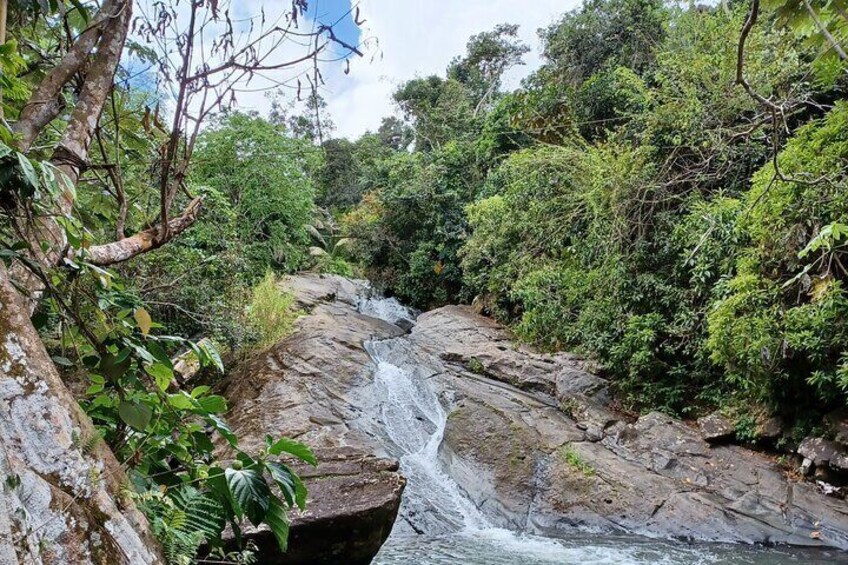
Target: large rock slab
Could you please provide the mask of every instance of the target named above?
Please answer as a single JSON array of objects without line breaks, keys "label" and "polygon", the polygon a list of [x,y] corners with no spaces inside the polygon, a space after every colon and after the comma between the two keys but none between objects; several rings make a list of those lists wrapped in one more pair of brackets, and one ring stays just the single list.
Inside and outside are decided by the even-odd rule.
[{"label": "large rock slab", "polygon": [[[698,430],[664,414],[652,413],[632,423],[606,406],[604,380],[586,377],[586,365],[573,355],[544,355],[516,345],[507,331],[464,307],[447,307],[423,314],[407,339],[417,351],[430,355],[437,366],[431,379],[450,410],[440,453],[454,478],[478,506],[504,526],[549,535],[565,535],[577,528],[593,531],[630,532],[654,536],[721,542],[770,543],[848,548],[848,504],[842,499],[824,496],[814,484],[795,479],[768,457],[738,446],[711,445]],[[468,359],[480,361],[469,367]]]},{"label": "large rock slab", "polygon": [[[237,430],[258,448],[266,433],[291,435],[319,449],[327,460],[307,480],[312,489],[308,514],[294,518],[292,542],[309,548],[325,529],[344,524],[355,541],[327,537],[325,555],[337,556],[358,546],[378,547],[388,530],[378,528],[372,539],[346,519],[353,515],[394,516],[403,483],[392,462],[379,458],[389,452],[373,410],[380,402],[373,392],[373,366],[363,344],[370,339],[390,341],[394,363],[434,389],[447,415],[437,457],[464,493],[495,525],[551,536],[571,535],[577,530],[630,533],[705,541],[790,544],[848,549],[848,506],[844,499],[824,495],[816,485],[788,472],[770,458],[738,446],[709,444],[697,429],[664,414],[652,413],[635,420],[615,411],[609,401],[609,387],[582,358],[568,354],[549,355],[517,344],[508,330],[466,307],[450,306],[422,314],[410,332],[357,311],[370,289],[342,278],[294,278],[299,304],[310,313],[298,322],[295,334],[244,366],[226,388],[234,408],[230,418]],[[348,500],[346,490],[356,483],[360,494]],[[332,453],[344,454],[345,461],[333,462]]]},{"label": "large rock slab", "polygon": [[306,510],[294,516],[289,541],[289,550],[281,555],[275,538],[268,528],[249,528],[243,534],[256,544],[263,563],[284,563],[288,565],[331,565],[342,563],[357,565],[370,563],[392,529],[406,480],[398,473],[397,461],[375,457],[353,448],[317,449],[319,464],[315,469],[301,464],[295,467],[308,486],[309,492]]},{"label": "large rock slab", "polygon": [[229,376],[223,391],[230,404],[229,423],[240,439],[240,447],[248,452],[263,448],[266,435],[292,437],[312,447],[320,461],[317,469],[302,465],[297,467],[309,491],[305,513],[293,512],[288,553],[281,554],[270,532],[263,529],[246,529],[245,537],[254,540],[260,550],[260,562],[270,564],[369,563],[391,531],[405,484],[396,461],[374,456],[381,449],[372,439],[348,425],[360,415],[350,391],[367,385],[373,374],[373,366],[364,346],[367,340],[395,337],[405,333],[396,326],[357,312],[353,307],[371,291],[365,285],[334,276],[309,275],[288,279],[287,288],[294,293],[298,306],[310,312],[297,321],[292,335],[243,364]]},{"label": "large rock slab", "polygon": [[549,354],[540,353],[530,346],[516,344],[510,333],[494,320],[475,314],[469,306],[446,306],[421,315],[409,339],[416,346],[423,351],[434,355],[447,363],[498,381],[510,384],[524,391],[541,393],[551,398],[571,392],[589,393],[593,395],[604,394],[607,383],[585,370],[587,363],[581,358],[567,353]]}]

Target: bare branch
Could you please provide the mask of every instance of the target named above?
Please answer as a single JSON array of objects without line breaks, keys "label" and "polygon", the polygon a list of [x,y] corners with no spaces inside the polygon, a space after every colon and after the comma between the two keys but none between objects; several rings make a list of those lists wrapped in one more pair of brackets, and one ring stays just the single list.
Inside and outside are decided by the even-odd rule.
[{"label": "bare branch", "polygon": [[758,19],[760,2],[757,0],[752,0],[751,5],[751,9],[741,31],[738,44],[737,51],[736,82],[741,85],[745,89],[747,93],[762,105],[774,111],[782,114],[782,108],[767,99],[753,89],[747,80],[744,75],[744,52],[747,39],[753,27],[756,23]]}]

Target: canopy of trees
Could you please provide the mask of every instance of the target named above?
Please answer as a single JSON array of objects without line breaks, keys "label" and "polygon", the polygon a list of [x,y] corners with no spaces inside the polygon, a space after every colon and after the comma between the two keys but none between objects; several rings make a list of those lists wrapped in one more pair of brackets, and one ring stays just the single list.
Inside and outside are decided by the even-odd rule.
[{"label": "canopy of trees", "polygon": [[499,76],[525,53],[508,25],[471,39],[467,53],[450,64],[445,75],[411,80],[394,95],[414,142],[372,162],[356,158],[356,145],[347,151],[345,169],[363,200],[344,214],[345,234],[357,239],[353,252],[371,278],[419,308],[472,299],[484,310],[512,324],[523,338],[549,350],[576,350],[591,356],[613,377],[625,407],[695,415],[717,406],[751,419],[780,413],[803,426],[821,412],[844,405],[848,396],[848,341],[842,329],[848,316],[845,261],[846,133],[846,10],[842,2],[730,2],[711,7],[679,7],[656,0],[593,0],[540,31],[546,63],[513,92],[503,92]]}]

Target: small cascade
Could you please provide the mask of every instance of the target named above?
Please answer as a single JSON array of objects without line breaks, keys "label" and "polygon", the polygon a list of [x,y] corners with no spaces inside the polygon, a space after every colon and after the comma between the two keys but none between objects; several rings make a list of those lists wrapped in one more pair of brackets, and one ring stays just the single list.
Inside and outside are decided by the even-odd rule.
[{"label": "small cascade", "polygon": [[373,386],[376,397],[380,399],[380,417],[389,443],[388,452],[399,460],[408,482],[401,511],[403,517],[417,533],[441,534],[472,529],[477,530],[492,528],[491,524],[464,494],[455,482],[444,470],[439,460],[438,451],[442,441],[448,415],[424,378],[417,378],[414,372],[391,363],[391,354],[402,349],[397,339],[367,345],[368,350],[377,365]]},{"label": "small cascade", "polygon": [[417,314],[414,310],[403,305],[394,298],[368,297],[360,300],[357,308],[360,313],[397,325],[405,329],[409,329],[414,323]]},{"label": "small cascade", "polygon": [[[408,479],[399,514],[392,533],[375,559],[375,565],[398,565],[412,563],[424,565],[544,565],[582,563],[619,565],[678,564],[690,565],[713,564],[756,564],[760,565],[795,562],[792,556],[773,551],[766,553],[737,546],[695,546],[628,536],[602,536],[578,533],[566,539],[554,539],[498,528],[477,508],[447,471],[439,457],[448,415],[430,381],[439,373],[435,361],[418,353],[405,337],[368,342],[366,348],[376,367],[373,380],[366,391],[370,407],[357,425],[369,435],[377,439],[387,454],[399,460],[401,473]],[[415,314],[393,299],[370,298],[359,303],[359,312],[394,323],[398,320],[415,320]]]}]

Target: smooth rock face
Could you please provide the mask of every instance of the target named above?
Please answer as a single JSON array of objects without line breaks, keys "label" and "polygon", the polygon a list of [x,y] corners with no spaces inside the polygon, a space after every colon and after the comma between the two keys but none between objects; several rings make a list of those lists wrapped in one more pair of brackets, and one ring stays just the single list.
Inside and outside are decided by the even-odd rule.
[{"label": "smooth rock face", "polygon": [[[769,458],[741,447],[713,445],[703,439],[699,431],[663,414],[652,413],[630,423],[604,405],[606,387],[603,380],[588,374],[579,358],[568,355],[545,355],[514,345],[505,329],[465,308],[450,306],[421,315],[407,340],[415,349],[429,353],[438,365],[430,381],[440,388],[442,398],[452,399],[444,439],[440,452],[453,477],[479,507],[504,526],[549,535],[567,534],[577,528],[709,541],[756,543],[785,543],[806,546],[824,545],[848,549],[848,504],[842,499],[825,496],[814,484],[792,480]],[[732,432],[724,426],[707,435],[722,437]],[[480,361],[469,368],[468,359]]]},{"label": "smooth rock face", "polygon": [[374,368],[363,346],[368,339],[394,337],[405,333],[399,327],[358,313],[352,308],[370,292],[365,285],[339,277],[314,275],[290,278],[286,285],[295,293],[297,305],[310,313],[297,321],[295,333],[243,365],[228,378],[224,392],[231,406],[228,420],[245,451],[258,450],[264,445],[266,434],[295,438],[314,449],[320,463],[316,469],[301,464],[297,467],[309,490],[306,512],[293,513],[288,553],[281,554],[270,532],[262,529],[246,529],[245,536],[254,540],[260,550],[260,563],[267,564],[369,563],[391,531],[406,481],[398,472],[397,461],[375,457],[380,447],[368,437],[347,424],[358,417],[358,409],[350,395],[351,391],[368,384]]}]

